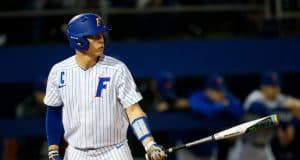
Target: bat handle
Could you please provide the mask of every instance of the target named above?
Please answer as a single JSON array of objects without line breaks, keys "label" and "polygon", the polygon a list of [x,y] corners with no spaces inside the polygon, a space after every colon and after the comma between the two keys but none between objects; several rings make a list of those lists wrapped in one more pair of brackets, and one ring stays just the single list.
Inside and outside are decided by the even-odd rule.
[{"label": "bat handle", "polygon": [[166,152],[168,154],[173,152],[184,148],[188,148],[192,146],[201,144],[209,142],[211,142],[215,141],[215,136],[213,135],[211,136],[210,136],[203,138],[199,140],[184,144],[183,144],[173,147],[167,149]]},{"label": "bat handle", "polygon": [[167,149],[166,152],[168,154],[181,149],[186,148],[186,145],[184,144],[183,144],[173,147]]},{"label": "bat handle", "polygon": [[[186,145],[184,144],[179,145],[174,147],[169,148],[165,150],[166,154],[169,154],[175,151],[179,150],[183,148],[186,148]],[[145,156],[146,160],[150,160],[147,154],[145,154]]]}]

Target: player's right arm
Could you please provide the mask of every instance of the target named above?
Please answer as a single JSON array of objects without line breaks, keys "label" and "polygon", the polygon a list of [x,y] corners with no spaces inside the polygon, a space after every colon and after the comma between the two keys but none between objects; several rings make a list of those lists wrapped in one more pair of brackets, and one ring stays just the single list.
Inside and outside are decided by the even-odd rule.
[{"label": "player's right arm", "polygon": [[59,87],[58,86],[60,82],[59,79],[59,73],[55,66],[51,69],[51,70],[48,77],[47,83],[46,94],[44,99],[44,103],[47,105],[46,122],[46,130],[48,145],[48,151],[49,159],[52,160],[60,160],[59,153],[59,148],[60,140],[62,133],[63,129],[62,122],[62,105],[63,105],[59,91]]}]

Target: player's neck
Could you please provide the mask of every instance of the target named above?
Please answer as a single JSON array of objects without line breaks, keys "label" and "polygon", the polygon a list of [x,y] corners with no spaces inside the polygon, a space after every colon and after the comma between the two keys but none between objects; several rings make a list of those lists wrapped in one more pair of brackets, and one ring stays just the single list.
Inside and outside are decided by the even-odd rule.
[{"label": "player's neck", "polygon": [[75,60],[76,62],[80,67],[81,68],[84,70],[87,70],[95,65],[99,59],[99,56],[92,56],[84,53],[78,52],[77,52],[75,56]]}]

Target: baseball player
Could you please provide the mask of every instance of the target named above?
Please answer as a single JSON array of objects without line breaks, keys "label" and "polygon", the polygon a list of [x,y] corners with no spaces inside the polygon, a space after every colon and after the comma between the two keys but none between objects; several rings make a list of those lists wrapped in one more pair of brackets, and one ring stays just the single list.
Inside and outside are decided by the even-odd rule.
[{"label": "baseball player", "polygon": [[151,160],[164,160],[167,156],[162,147],[157,144],[151,134],[146,115],[138,104],[142,97],[138,90],[131,74],[125,64],[118,60],[103,54],[104,46],[104,39],[103,32],[111,30],[104,25],[100,16],[93,13],[83,13],[72,18],[67,25],[67,35],[71,48],[75,50],[75,55],[68,58],[54,65],[49,73],[46,94],[43,102],[47,105],[46,124],[46,131],[49,148],[49,159],[54,160],[60,160],[59,148],[60,138],[64,129],[64,138],[69,144],[65,153],[64,160],[133,160],[132,155],[128,146],[126,134],[129,123],[137,138],[143,145],[147,153],[147,157]]},{"label": "baseball player", "polygon": [[[207,77],[205,81],[204,90],[195,90],[188,98],[190,110],[200,117],[207,120],[220,119],[229,119],[238,121],[243,115],[243,109],[239,99],[228,89],[225,81],[222,75],[218,74],[212,74]],[[203,160],[217,159],[215,152],[217,148],[217,144],[207,144],[199,146],[189,149],[189,150],[193,152],[182,152],[183,157],[189,156],[193,159],[205,159]],[[187,141],[194,139],[201,134],[203,136],[211,134],[210,130],[199,132],[193,132],[187,137],[189,138]],[[220,150],[218,154],[223,156],[227,156],[227,150],[232,146],[230,146],[232,142],[230,141],[222,141],[222,145],[224,143],[227,145]],[[221,157],[226,158],[227,157]]]},{"label": "baseball player", "polygon": [[[300,105],[300,100],[294,97],[285,94],[281,92],[281,82],[280,77],[278,73],[273,71],[269,71],[261,75],[260,88],[255,90],[249,94],[245,101],[244,108],[247,113],[245,117],[249,120],[265,116],[272,114],[277,114],[279,118],[280,122],[289,121],[295,117],[299,117]],[[247,160],[253,159],[253,154],[256,160],[272,160],[276,159],[272,153],[270,143],[271,139],[273,135],[273,131],[268,129],[269,130],[262,130],[258,132],[244,136],[243,140],[240,139],[237,143],[233,153],[232,159],[242,159]]]}]

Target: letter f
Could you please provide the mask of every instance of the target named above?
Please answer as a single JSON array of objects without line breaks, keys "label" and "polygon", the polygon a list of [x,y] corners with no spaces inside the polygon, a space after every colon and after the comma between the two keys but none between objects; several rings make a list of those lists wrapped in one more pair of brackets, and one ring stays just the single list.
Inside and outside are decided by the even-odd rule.
[{"label": "letter f", "polygon": [[97,88],[96,97],[101,97],[101,94],[103,89],[106,89],[107,85],[103,83],[109,81],[110,81],[110,77],[103,77],[101,78],[100,76],[98,86]]}]

